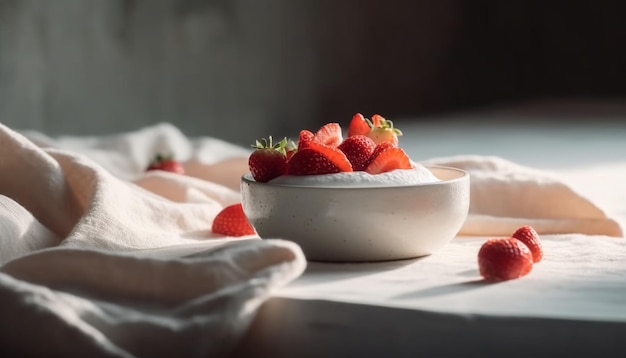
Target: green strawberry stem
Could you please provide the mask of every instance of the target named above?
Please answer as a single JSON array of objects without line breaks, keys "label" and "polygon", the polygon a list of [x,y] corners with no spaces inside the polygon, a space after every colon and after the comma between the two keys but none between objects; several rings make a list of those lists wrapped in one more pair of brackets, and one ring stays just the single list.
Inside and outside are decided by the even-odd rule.
[{"label": "green strawberry stem", "polygon": [[285,148],[288,142],[286,137],[285,137],[280,141],[279,142],[274,144],[273,141],[272,136],[268,136],[268,139],[264,138],[260,140],[256,140],[252,147],[256,149],[273,149],[278,151],[283,154],[286,154],[286,150]]},{"label": "green strawberry stem", "polygon": [[392,121],[387,119],[381,118],[380,124],[380,128],[388,129],[393,131],[397,136],[402,136],[402,131],[397,128],[395,128]]},{"label": "green strawberry stem", "polygon": [[168,160],[171,160],[175,157],[171,154],[166,154],[158,153],[151,162],[155,164]]}]

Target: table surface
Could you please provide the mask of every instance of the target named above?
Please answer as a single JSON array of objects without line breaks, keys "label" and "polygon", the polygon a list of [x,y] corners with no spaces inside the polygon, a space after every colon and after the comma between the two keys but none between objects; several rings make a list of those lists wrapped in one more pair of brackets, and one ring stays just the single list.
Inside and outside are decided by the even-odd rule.
[{"label": "table surface", "polygon": [[[545,257],[526,278],[489,285],[480,280],[475,257],[484,237],[457,237],[450,244],[431,256],[409,260],[375,263],[353,264],[310,262],[304,275],[280,291],[263,305],[238,355],[243,356],[303,357],[360,355],[365,356],[455,356],[469,352],[486,355],[505,354],[516,356],[552,356],[558,353],[567,353],[574,356],[611,354],[626,349],[626,342],[620,333],[626,329],[626,239],[599,236],[551,235],[543,238]],[[518,119],[505,121],[462,117],[453,117],[424,123],[398,121],[395,125],[403,129],[402,145],[414,160],[463,154],[497,155],[521,164],[558,172],[602,207],[611,208],[610,213],[626,228],[626,132],[626,120],[579,119],[567,127],[562,122]]]}]

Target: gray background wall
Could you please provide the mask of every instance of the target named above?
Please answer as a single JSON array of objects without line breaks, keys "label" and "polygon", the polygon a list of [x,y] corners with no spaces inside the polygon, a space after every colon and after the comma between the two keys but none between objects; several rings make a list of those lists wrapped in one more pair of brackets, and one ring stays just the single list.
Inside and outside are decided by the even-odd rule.
[{"label": "gray background wall", "polygon": [[626,33],[623,2],[454,0],[430,1],[308,0],[0,0],[0,121],[17,128],[37,129],[52,134],[99,134],[130,130],[157,122],[170,121],[190,135],[211,135],[248,145],[256,137],[289,135],[304,127],[313,128],[327,121],[346,122],[355,111],[383,113],[388,116],[418,116],[512,100],[558,96],[582,96],[621,97],[626,93],[624,72]]}]

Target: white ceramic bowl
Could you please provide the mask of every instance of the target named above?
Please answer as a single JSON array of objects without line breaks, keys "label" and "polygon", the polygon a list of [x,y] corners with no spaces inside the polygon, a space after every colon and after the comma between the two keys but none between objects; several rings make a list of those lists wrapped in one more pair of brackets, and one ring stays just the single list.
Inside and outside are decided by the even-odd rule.
[{"label": "white ceramic bowl", "polygon": [[258,183],[248,173],[242,177],[241,188],[244,212],[261,238],[281,238],[299,243],[308,260],[349,262],[380,261],[406,259],[432,254],[455,237],[467,217],[469,206],[469,173],[455,168],[431,166],[427,168],[442,181],[432,183],[404,186],[382,187],[312,187]]}]

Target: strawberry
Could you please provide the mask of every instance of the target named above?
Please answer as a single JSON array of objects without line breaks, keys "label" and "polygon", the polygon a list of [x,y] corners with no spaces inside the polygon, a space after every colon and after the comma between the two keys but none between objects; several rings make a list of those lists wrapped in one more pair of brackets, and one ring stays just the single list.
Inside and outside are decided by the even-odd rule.
[{"label": "strawberry", "polygon": [[522,277],[526,275],[532,270],[533,264],[533,257],[529,248],[519,240],[511,237],[504,237],[502,238],[493,238],[486,241],[481,247],[478,253],[478,259],[479,271],[481,275],[487,281],[501,281],[514,279]]},{"label": "strawberry", "polygon": [[349,125],[348,132],[348,137],[359,135],[367,135],[373,126],[371,121],[363,116],[361,113],[357,113],[353,116]]},{"label": "strawberry", "polygon": [[171,156],[166,155],[158,154],[152,162],[151,161],[145,171],[159,170],[171,172],[181,174],[185,174],[185,171],[181,163],[177,161]]},{"label": "strawberry", "polygon": [[354,171],[363,171],[370,161],[370,158],[376,146],[373,140],[365,135],[359,134],[358,134],[347,137],[337,148],[344,153],[350,162]]},{"label": "strawberry", "polygon": [[387,120],[379,114],[374,114],[373,116],[372,114],[371,122],[373,127],[378,127],[382,125],[383,121]]},{"label": "strawberry", "polygon": [[270,136],[268,140],[264,139],[260,141],[257,140],[253,147],[256,148],[249,157],[248,164],[251,173],[254,179],[258,182],[266,182],[287,173],[287,159],[285,150],[286,138],[275,144],[272,143],[272,137]]},{"label": "strawberry", "polygon": [[397,169],[411,169],[412,165],[408,156],[404,150],[398,147],[389,147],[379,152],[376,156],[372,156],[369,163],[365,169],[366,172],[372,174],[378,174]]},{"label": "strawberry", "polygon": [[235,236],[254,235],[255,231],[245,215],[241,203],[237,203],[224,207],[215,217],[212,224],[212,229],[213,233],[229,236]]},{"label": "strawberry", "polygon": [[519,240],[525,244],[529,248],[531,252],[535,263],[541,261],[543,257],[543,251],[539,236],[537,232],[530,226],[522,226],[515,231],[511,236]]},{"label": "strawberry", "polygon": [[353,171],[351,164],[344,153],[338,149],[314,141],[310,141],[306,148],[298,150],[288,162],[288,174],[293,175],[316,175],[343,172],[349,172]]},{"label": "strawberry", "polygon": [[327,145],[331,147],[336,147],[343,142],[342,129],[338,123],[328,123],[323,126],[315,133],[314,140],[320,143]]},{"label": "strawberry", "polygon": [[395,147],[395,146],[392,142],[388,141],[381,141],[383,142],[377,144],[371,156],[370,161],[374,159],[374,158],[384,150],[391,147]]},{"label": "strawberry", "polygon": [[393,122],[384,118],[379,115],[373,115],[373,127],[367,135],[374,140],[375,143],[378,144],[384,141],[391,141],[396,147],[398,144],[398,137],[402,135],[402,132],[398,129],[393,127]]},{"label": "strawberry", "polygon": [[300,131],[299,136],[298,145],[297,149],[299,150],[303,149],[307,147],[308,143],[314,140],[315,135],[314,133],[310,131],[305,129]]}]

